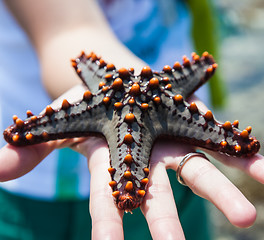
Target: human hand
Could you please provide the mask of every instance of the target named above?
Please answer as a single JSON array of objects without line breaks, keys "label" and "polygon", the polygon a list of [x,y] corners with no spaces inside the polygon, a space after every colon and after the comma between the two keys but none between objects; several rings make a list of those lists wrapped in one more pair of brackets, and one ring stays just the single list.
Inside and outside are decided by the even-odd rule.
[{"label": "human hand", "polygon": [[[178,216],[176,207],[167,174],[166,169],[170,168],[176,171],[180,162],[186,154],[195,150],[195,148],[187,145],[162,140],[157,142],[153,148],[151,157],[150,166],[151,171],[147,194],[141,206],[141,209],[147,220],[153,239],[184,239],[184,234]],[[200,157],[193,157],[183,168],[181,175],[186,183],[192,190],[195,193],[211,201],[216,207],[222,211],[232,224],[239,227],[248,227],[254,223],[256,216],[256,211],[254,207],[232,183],[211,163]],[[89,167],[92,175],[91,184],[91,213],[93,221],[93,235],[95,238],[102,239],[112,236],[112,238],[122,239],[123,235],[122,222],[122,217],[123,213],[114,206],[111,191],[108,186],[110,178],[105,170],[109,167],[108,151],[106,145],[101,139],[101,147],[95,155],[91,154],[89,158]],[[264,184],[263,170],[264,172],[264,157],[258,154],[249,159],[230,157],[218,153],[210,152],[214,157],[230,166],[239,168],[260,182]],[[200,108],[205,112],[206,108],[202,103],[195,99]],[[92,149],[87,146],[82,149]]]},{"label": "human hand", "polygon": [[[152,151],[150,180],[145,198],[141,205],[141,209],[147,220],[153,239],[184,239],[184,234],[178,216],[177,211],[166,170],[168,168],[176,170],[184,155],[195,150],[194,148],[174,142],[168,142],[163,140],[156,143]],[[240,227],[248,227],[254,223],[256,216],[256,211],[254,207],[245,197],[214,165],[203,158],[199,157],[192,157],[186,164],[182,170],[181,175],[185,182],[192,190],[196,194],[211,201],[228,219],[234,225]],[[91,172],[91,214],[93,221],[93,235],[95,239],[103,239],[108,238],[119,239],[123,239],[122,219],[123,213],[114,204],[108,184],[110,177],[106,170],[109,166],[108,150],[105,142],[101,139],[91,139],[87,142],[84,142],[81,148],[86,149],[98,148],[96,151],[89,154],[89,168]],[[228,161],[228,164],[239,168],[260,182],[264,183],[264,178],[262,173],[264,170],[264,157],[258,154],[249,159],[229,157],[221,154],[212,154],[217,159],[224,162]]]},{"label": "human hand", "polygon": [[[111,188],[107,185],[110,180],[110,176],[107,170],[109,167],[109,154],[106,142],[102,138],[90,137],[88,138],[77,138],[66,140],[60,140],[21,148],[7,145],[0,150],[0,180],[5,181],[19,177],[25,174],[31,170],[47,155],[56,148],[65,147],[70,147],[83,154],[89,159],[88,163],[91,174],[91,184],[90,209],[93,222],[93,230],[92,234],[94,239],[104,239],[106,238],[123,239],[122,219],[123,213],[115,205],[111,193]],[[166,142],[164,140],[157,142],[153,148],[150,165],[151,171],[147,194],[141,206],[141,209],[147,219],[153,239],[162,239],[170,236],[171,238],[184,239],[184,234],[181,227],[172,193],[166,171],[167,167],[177,170],[179,163],[186,154],[194,151],[194,148],[187,145],[182,145],[175,142]],[[241,227],[246,227],[252,225],[256,217],[256,210],[230,181],[214,167],[211,163],[200,157],[193,157],[186,164],[182,170],[181,175],[187,185],[191,188],[193,192],[209,200],[217,206],[226,216],[232,224]],[[262,173],[264,169],[264,159],[260,154],[248,159],[228,157],[224,155],[216,153],[209,153],[219,160],[231,166],[237,167],[244,171],[257,180],[264,183],[264,178]],[[60,104],[58,99],[53,105]],[[205,107],[198,103],[201,109]]]},{"label": "human hand", "polygon": [[[5,181],[19,177],[30,171],[49,153],[57,147],[65,146],[73,146],[73,148],[85,154],[89,160],[88,162],[91,175],[91,184],[90,209],[93,222],[93,239],[123,239],[122,219],[123,213],[115,205],[111,194],[112,190],[108,185],[110,178],[109,174],[107,170],[109,166],[109,155],[107,145],[103,139],[94,137],[90,137],[83,141],[78,140],[56,141],[31,146],[21,147],[15,147],[11,145],[7,145],[0,150],[0,180]],[[148,191],[142,204],[141,209],[147,219],[153,239],[162,239],[170,236],[177,239],[184,239],[184,236],[177,213],[177,210],[172,193],[166,171],[166,167],[176,170],[180,161],[186,153],[195,150],[189,146],[183,145],[173,142],[169,142],[159,141],[154,147],[152,152],[150,181],[148,187]],[[253,224],[256,216],[256,211],[254,207],[224,175],[209,162],[200,157],[193,157],[186,164],[182,170],[182,176],[186,184],[197,194],[209,200],[216,205],[216,207],[224,213],[231,223],[239,227],[247,227]],[[260,182],[264,183],[264,178],[262,173],[264,169],[264,158],[258,154],[250,159],[240,159],[213,153],[211,154],[222,162],[228,162],[228,165],[238,167]]]}]

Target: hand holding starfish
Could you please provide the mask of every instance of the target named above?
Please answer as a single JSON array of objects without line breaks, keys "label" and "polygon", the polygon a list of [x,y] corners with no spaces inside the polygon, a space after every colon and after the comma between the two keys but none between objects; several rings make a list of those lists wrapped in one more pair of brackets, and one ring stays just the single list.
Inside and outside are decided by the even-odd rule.
[{"label": "hand holding starfish", "polygon": [[[11,145],[7,145],[0,150],[0,180],[5,181],[19,177],[25,174],[31,170],[48,154],[56,148],[65,147],[71,147],[86,156],[88,160],[89,169],[91,173],[91,196],[90,209],[93,222],[93,237],[104,240],[107,236],[111,239],[123,239],[122,220],[123,211],[118,210],[115,205],[108,184],[110,177],[106,170],[109,166],[109,151],[106,143],[103,139],[95,137],[89,137],[87,138],[64,140],[59,140],[41,144],[23,147],[16,147]],[[177,213],[177,209],[172,194],[166,172],[167,167],[177,170],[179,163],[185,154],[191,152],[195,149],[188,145],[183,145],[175,142],[159,141],[153,147],[150,164],[151,170],[149,178],[150,179],[147,192],[141,208],[148,222],[153,239],[162,239],[162,236],[167,236],[171,235],[173,239],[184,239],[184,236]],[[187,185],[198,195],[209,200],[219,209],[224,213],[231,223],[239,227],[247,227],[253,224],[256,217],[256,211],[254,207],[232,183],[219,171],[209,162],[202,158],[198,157],[193,157],[184,167],[181,175]],[[240,158],[230,157],[214,152],[210,152],[215,158],[231,166],[237,167],[258,181],[264,184],[264,157],[258,154],[250,158]],[[70,91],[71,96],[80,91],[80,85]],[[200,103],[196,101],[199,107],[205,109]]]}]

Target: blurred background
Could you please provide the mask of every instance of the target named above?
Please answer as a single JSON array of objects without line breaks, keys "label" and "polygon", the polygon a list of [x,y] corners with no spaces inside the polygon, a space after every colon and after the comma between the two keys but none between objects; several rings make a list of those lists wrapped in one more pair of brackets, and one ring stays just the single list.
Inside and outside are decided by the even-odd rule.
[{"label": "blurred background", "polygon": [[[264,154],[263,144],[264,134],[264,129],[263,125],[264,121],[264,27],[264,0],[213,0],[216,9],[219,22],[220,32],[220,54],[219,69],[226,84],[227,96],[227,100],[224,109],[217,112],[216,115],[218,120],[224,121],[228,120],[232,121],[238,119],[240,123],[239,128],[243,129],[249,125],[252,125],[252,134],[256,136],[260,141],[262,146],[261,153]],[[250,229],[239,229],[231,225],[221,213],[212,205],[209,206],[211,215],[215,231],[215,240],[264,240],[264,186],[251,179],[239,171],[234,169],[229,169],[220,164],[219,167],[256,207],[258,214],[256,223]]]}]

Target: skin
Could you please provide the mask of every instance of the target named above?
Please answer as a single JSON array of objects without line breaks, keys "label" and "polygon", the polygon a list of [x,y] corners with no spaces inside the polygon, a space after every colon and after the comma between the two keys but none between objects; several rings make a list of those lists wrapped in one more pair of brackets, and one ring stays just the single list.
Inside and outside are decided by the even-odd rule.
[{"label": "skin", "polygon": [[[64,1],[60,0],[37,1],[32,0],[13,0],[6,3],[27,33],[36,49],[41,64],[43,83],[50,96],[54,99],[58,97],[67,90],[73,88],[61,98],[67,98],[84,91],[82,86],[71,88],[80,82],[69,63],[69,59],[79,54],[80,50],[93,51],[104,57],[106,61],[112,62],[118,67],[134,67],[137,71],[145,64],[123,46],[114,36],[95,1],[89,0]],[[90,212],[92,219],[92,239],[123,239],[122,217],[124,213],[116,208],[109,187],[110,176],[106,170],[109,166],[109,152],[106,142],[100,138],[91,137],[67,140],[61,140],[25,147],[15,147],[7,144],[0,151],[0,181],[6,181],[20,177],[30,171],[46,157],[54,148],[70,147],[87,157],[91,178]],[[168,168],[176,170],[184,155],[194,150],[193,147],[173,142],[158,141],[153,148],[151,160],[151,170],[148,191],[142,204],[141,209],[147,220],[153,239],[185,239],[166,172]],[[256,218],[256,209],[230,181],[208,161],[200,157],[194,157],[187,162],[182,170],[182,177],[187,185],[198,195],[211,201],[228,219],[234,225],[240,227],[247,227],[253,224]],[[264,184],[264,157],[258,154],[248,159],[228,157],[221,154],[210,152],[215,158],[230,166],[239,168],[258,181]],[[198,106],[206,111],[206,107],[196,99]],[[60,106],[60,99],[53,104]]]},{"label": "skin", "polygon": [[43,83],[47,91],[54,100],[73,86],[79,83],[79,79],[71,66],[70,59],[76,57],[83,50],[86,52],[94,51],[97,55],[102,55],[107,62],[112,62],[118,67],[133,67],[137,70],[141,69],[145,64],[131,52],[127,48],[122,45],[112,32],[101,11],[95,0],[88,0],[66,1],[60,0],[53,1],[51,0],[37,2],[33,0],[26,0],[20,1],[17,0],[13,1],[6,1],[6,3],[18,21],[27,33],[37,52],[41,66]]}]

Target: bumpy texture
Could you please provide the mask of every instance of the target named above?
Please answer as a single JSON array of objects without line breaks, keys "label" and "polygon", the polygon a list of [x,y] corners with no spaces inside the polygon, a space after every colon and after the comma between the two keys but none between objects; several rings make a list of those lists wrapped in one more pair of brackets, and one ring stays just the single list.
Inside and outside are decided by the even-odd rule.
[{"label": "bumpy texture", "polygon": [[72,65],[88,89],[83,95],[83,99],[71,105],[67,100],[63,101],[61,108],[54,109],[47,105],[45,112],[37,116],[27,111],[28,118],[23,121],[15,116],[13,117],[14,123],[4,131],[4,137],[8,143],[19,146],[39,143],[57,139],[102,134],[107,140],[110,151],[110,167],[108,170],[113,180],[109,184],[113,190],[113,195],[118,207],[126,211],[130,211],[140,205],[145,194],[149,172],[149,162],[152,146],[157,137],[167,135],[186,143],[235,156],[251,156],[258,152],[260,145],[258,141],[250,135],[251,126],[242,131],[238,130],[238,121],[221,123],[215,120],[211,111],[203,113],[198,109],[195,103],[186,103],[186,99],[212,76],[217,66],[212,56],[206,52],[200,57],[193,52],[191,61],[184,55],[182,64],[176,62],[173,67],[165,66],[161,72],[154,72],[148,67],[144,67],[138,76],[133,75],[135,70],[122,68],[117,70],[113,64],[108,64],[93,53],[88,54],[82,53],[76,60],[72,60]]}]

